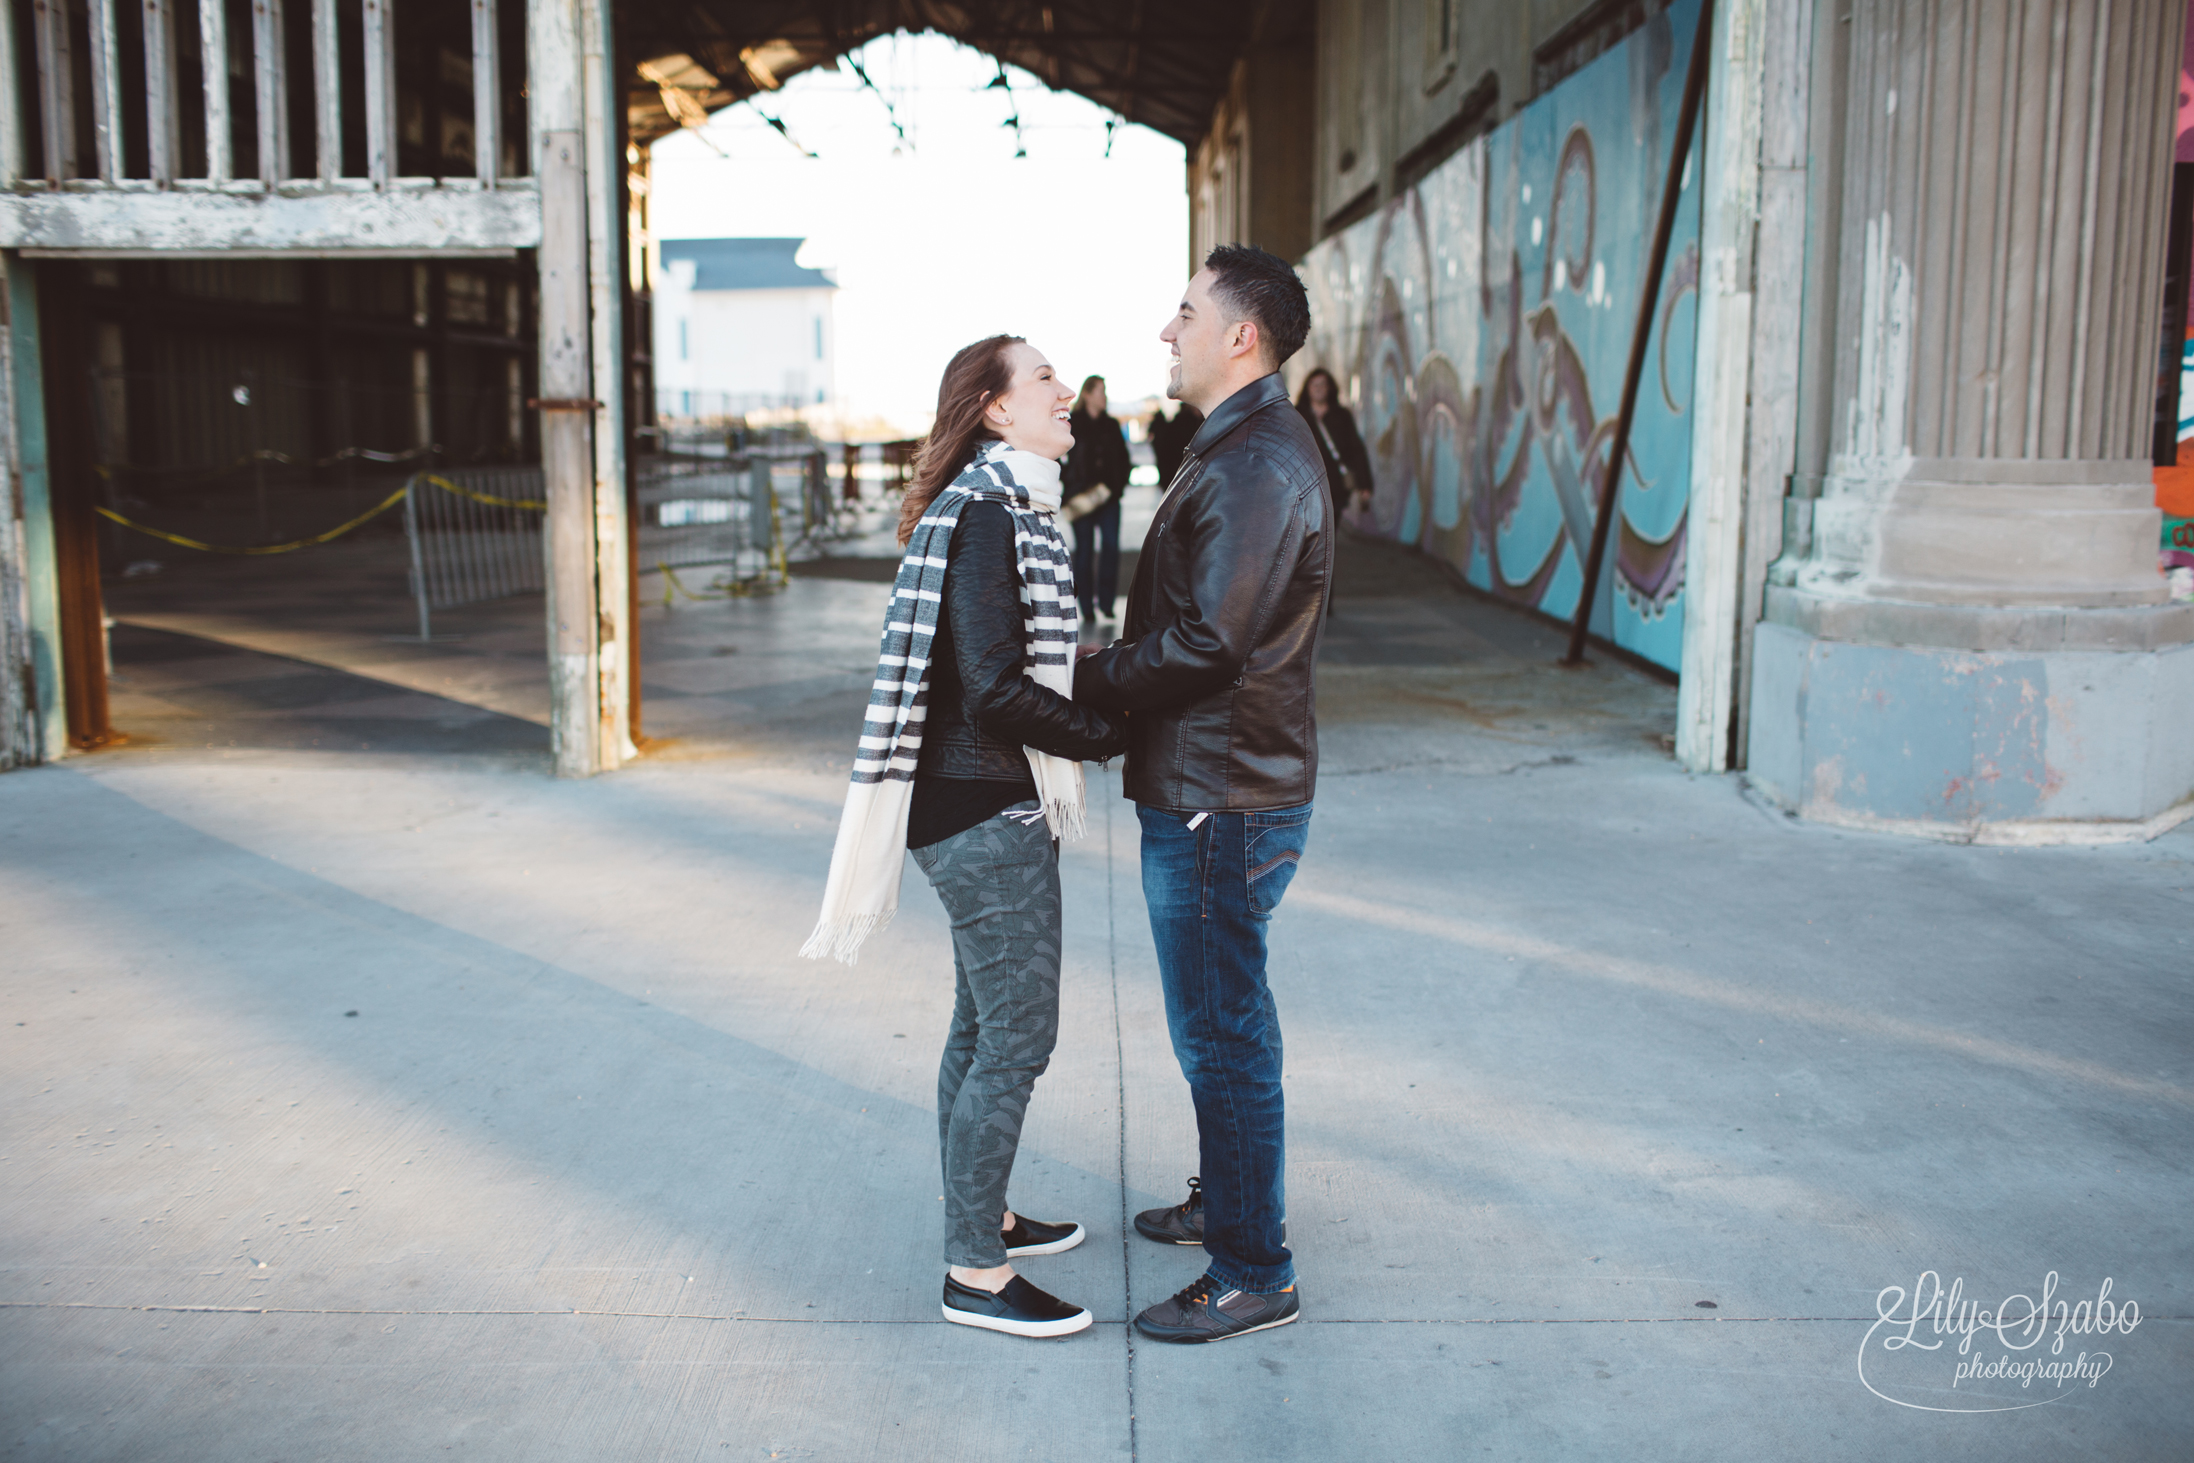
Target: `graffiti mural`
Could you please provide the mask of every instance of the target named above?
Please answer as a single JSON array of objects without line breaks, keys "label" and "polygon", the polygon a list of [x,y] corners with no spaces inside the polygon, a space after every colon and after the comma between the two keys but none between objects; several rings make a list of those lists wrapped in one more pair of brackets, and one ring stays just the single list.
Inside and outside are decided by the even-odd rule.
[{"label": "graffiti mural", "polygon": [[[1376,495],[1353,525],[1441,556],[1482,589],[1565,619],[1574,613],[1609,452],[1676,120],[1698,0],[1683,0],[1487,136],[1468,145],[1382,211],[1316,246],[1301,264],[1314,312],[1311,342],[1289,369],[1296,381],[1321,364],[1338,378],[1372,455]],[[1590,623],[1595,633],[1672,670],[1680,661],[1698,246],[1698,199],[1687,164],[1609,549]]]}]

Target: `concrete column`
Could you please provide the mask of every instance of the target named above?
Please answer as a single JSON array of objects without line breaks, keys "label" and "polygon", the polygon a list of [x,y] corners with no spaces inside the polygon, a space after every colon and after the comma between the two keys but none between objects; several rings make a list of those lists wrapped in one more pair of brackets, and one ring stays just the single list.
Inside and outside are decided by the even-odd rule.
[{"label": "concrete column", "polygon": [[1816,260],[1808,315],[1834,339],[1804,356],[1822,362],[1821,418],[1800,427],[1826,461],[1800,462],[1791,541],[1772,572],[1753,676],[1749,767],[1765,792],[1811,817],[1954,837],[2029,841],[2129,836],[2153,829],[2194,791],[2194,608],[2166,604],[2148,459],[2183,0],[1851,0],[1833,55],[1817,54],[1814,85],[1837,87],[1836,138],[1821,225],[1836,229],[1835,257]]}]

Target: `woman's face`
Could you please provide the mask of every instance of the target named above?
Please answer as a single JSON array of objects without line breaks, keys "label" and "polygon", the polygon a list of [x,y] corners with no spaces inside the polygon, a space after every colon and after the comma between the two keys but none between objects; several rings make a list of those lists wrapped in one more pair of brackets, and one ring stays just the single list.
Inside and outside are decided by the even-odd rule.
[{"label": "woman's face", "polygon": [[1007,445],[1051,460],[1064,456],[1074,447],[1070,413],[1076,393],[1057,378],[1052,366],[1042,354],[1023,341],[1008,347],[1012,382],[1004,393],[987,404],[984,415],[989,425]]},{"label": "woman's face", "polygon": [[1307,384],[1309,401],[1313,408],[1322,412],[1330,405],[1331,393],[1331,378],[1322,372],[1313,375]]}]

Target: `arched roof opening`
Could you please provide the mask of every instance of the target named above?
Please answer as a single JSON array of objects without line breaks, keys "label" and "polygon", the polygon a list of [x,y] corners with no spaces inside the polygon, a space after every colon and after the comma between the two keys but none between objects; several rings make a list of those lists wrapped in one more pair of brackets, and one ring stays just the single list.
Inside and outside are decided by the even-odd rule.
[{"label": "arched roof opening", "polygon": [[1076,92],[1131,122],[1147,126],[1194,149],[1205,133],[1237,59],[1264,38],[1299,24],[1310,11],[1306,0],[1254,0],[1248,4],[1221,4],[1214,0],[1084,0],[1080,5],[1017,0],[675,0],[620,9],[621,47],[636,67],[626,96],[632,141],[642,145],[699,120],[699,116],[780,87],[789,79],[894,31],[935,31],[1019,67],[1057,90]]}]

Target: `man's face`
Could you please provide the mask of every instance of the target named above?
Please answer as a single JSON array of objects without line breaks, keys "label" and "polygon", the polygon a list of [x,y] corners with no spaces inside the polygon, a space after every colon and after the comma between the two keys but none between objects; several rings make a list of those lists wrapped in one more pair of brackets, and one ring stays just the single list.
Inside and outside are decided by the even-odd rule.
[{"label": "man's face", "polygon": [[1229,338],[1234,328],[1210,293],[1211,273],[1201,269],[1190,281],[1179,308],[1159,337],[1173,348],[1167,397],[1201,405],[1214,387],[1224,379]]}]

